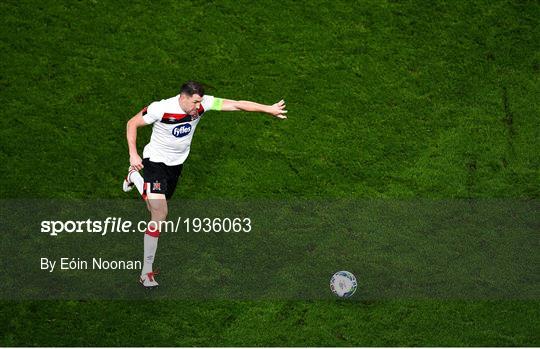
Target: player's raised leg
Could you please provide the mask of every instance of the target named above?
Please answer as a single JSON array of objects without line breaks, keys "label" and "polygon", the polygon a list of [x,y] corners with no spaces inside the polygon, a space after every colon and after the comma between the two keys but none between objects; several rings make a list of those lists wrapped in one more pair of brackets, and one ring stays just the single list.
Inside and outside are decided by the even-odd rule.
[{"label": "player's raised leg", "polygon": [[151,221],[149,224],[144,236],[144,260],[140,280],[141,284],[146,287],[152,287],[159,286],[155,279],[155,273],[153,270],[153,263],[157,249],[160,233],[159,226],[160,228],[160,223],[166,220],[168,209],[166,197],[164,194],[148,193],[147,200],[146,199],[147,206],[151,214]]},{"label": "player's raised leg", "polygon": [[128,173],[123,182],[123,188],[124,192],[128,192],[132,190],[134,186],[135,186],[141,195],[143,194],[144,184],[144,180],[140,173],[136,170],[134,169],[130,166]]}]

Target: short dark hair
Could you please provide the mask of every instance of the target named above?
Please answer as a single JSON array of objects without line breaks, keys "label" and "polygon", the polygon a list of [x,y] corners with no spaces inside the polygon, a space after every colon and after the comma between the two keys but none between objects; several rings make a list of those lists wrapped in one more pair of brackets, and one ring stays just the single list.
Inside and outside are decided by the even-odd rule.
[{"label": "short dark hair", "polygon": [[194,81],[188,81],[182,85],[180,93],[186,95],[190,97],[196,94],[200,95],[201,97],[204,96],[204,87],[201,83]]}]

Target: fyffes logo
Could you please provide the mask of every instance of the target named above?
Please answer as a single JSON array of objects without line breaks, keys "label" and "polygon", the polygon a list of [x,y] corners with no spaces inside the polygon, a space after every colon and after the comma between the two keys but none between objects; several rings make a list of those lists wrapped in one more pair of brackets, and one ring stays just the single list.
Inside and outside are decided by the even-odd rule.
[{"label": "fyffes logo", "polygon": [[189,124],[185,124],[177,126],[172,130],[172,134],[176,137],[179,138],[183,137],[187,135],[191,132],[192,126],[188,123]]}]

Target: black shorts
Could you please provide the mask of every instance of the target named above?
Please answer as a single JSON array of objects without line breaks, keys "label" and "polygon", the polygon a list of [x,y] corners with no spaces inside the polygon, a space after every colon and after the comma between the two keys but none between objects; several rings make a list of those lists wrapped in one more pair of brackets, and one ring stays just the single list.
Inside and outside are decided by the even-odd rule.
[{"label": "black shorts", "polygon": [[145,184],[144,188],[143,197],[145,200],[148,193],[152,193],[165,194],[167,200],[171,198],[175,190],[184,165],[169,166],[163,163],[158,163],[150,161],[147,157],[143,161],[143,176]]}]

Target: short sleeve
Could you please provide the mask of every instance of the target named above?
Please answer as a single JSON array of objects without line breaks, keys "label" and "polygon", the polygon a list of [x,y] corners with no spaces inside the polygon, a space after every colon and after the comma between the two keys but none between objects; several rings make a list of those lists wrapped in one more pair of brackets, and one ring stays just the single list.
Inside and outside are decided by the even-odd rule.
[{"label": "short sleeve", "polygon": [[218,111],[221,110],[221,107],[223,103],[223,99],[219,98],[213,96],[205,95],[202,99],[201,103],[205,111],[214,110]]},{"label": "short sleeve", "polygon": [[147,108],[143,109],[143,118],[144,120],[147,124],[151,124],[162,119],[163,113],[160,108],[158,102],[152,102]]}]

